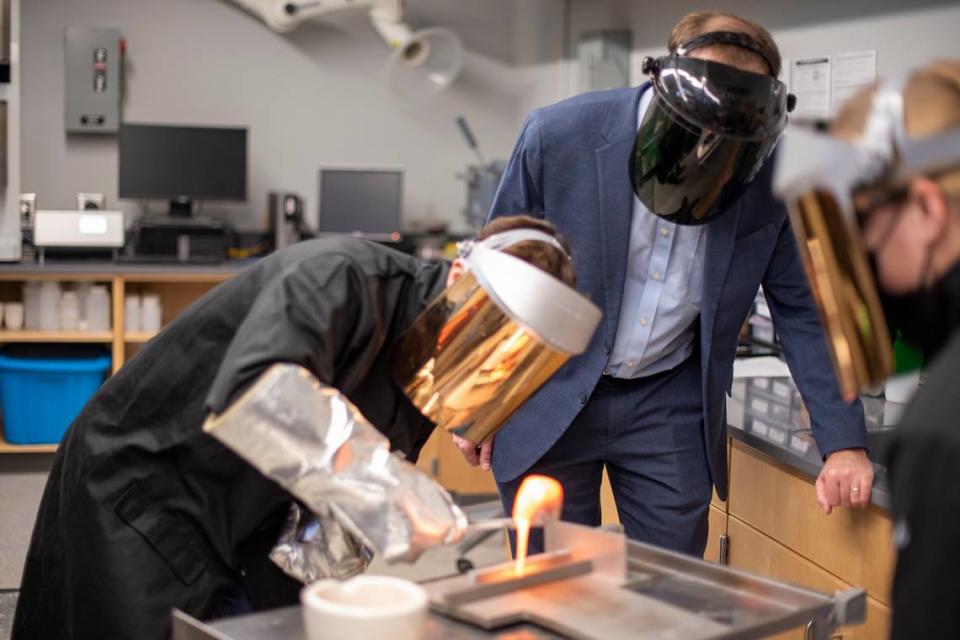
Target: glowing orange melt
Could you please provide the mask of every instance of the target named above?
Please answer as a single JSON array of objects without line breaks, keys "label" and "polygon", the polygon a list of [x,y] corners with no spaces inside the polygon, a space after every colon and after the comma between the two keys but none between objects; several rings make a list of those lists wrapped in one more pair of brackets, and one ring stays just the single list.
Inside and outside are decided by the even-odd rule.
[{"label": "glowing orange melt", "polygon": [[550,477],[539,475],[530,475],[523,480],[516,495],[512,514],[516,528],[517,539],[515,572],[518,576],[523,574],[527,555],[530,527],[535,522],[539,522],[547,518],[555,518],[559,516],[563,500],[563,489],[558,481]]}]

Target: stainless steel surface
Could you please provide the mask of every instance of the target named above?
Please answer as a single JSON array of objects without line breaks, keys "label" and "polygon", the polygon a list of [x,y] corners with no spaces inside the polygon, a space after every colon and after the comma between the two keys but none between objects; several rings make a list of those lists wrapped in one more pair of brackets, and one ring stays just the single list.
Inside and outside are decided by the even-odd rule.
[{"label": "stainless steel surface", "polygon": [[[816,478],[824,463],[811,433],[809,416],[803,407],[797,389],[789,377],[739,379],[733,384],[732,397],[728,399],[727,414],[728,432],[731,437],[772,457],[778,461],[812,478]],[[879,398],[864,396],[862,400],[864,404],[868,443],[868,454],[874,466],[874,484],[871,494],[871,503],[883,509],[890,509],[890,496],[887,480],[888,476],[884,462],[888,448],[903,408],[903,404],[888,402]]]},{"label": "stainless steel surface", "polygon": [[[390,452],[388,439],[379,432],[344,395],[318,381],[308,370],[293,364],[277,364],[269,368],[247,391],[220,415],[209,417],[203,428],[316,513],[323,515],[328,511],[345,530],[389,561],[413,561],[429,548],[458,541],[467,527],[467,518],[444,489],[408,462]],[[336,557],[327,554],[326,561],[337,562]]]},{"label": "stainless steel surface", "polygon": [[[531,618],[563,614],[575,628],[563,627],[566,636],[607,640],[656,638],[743,639],[760,638],[812,622],[813,638],[821,639],[839,624],[863,622],[864,591],[854,589],[832,597],[643,544],[625,543],[626,560],[623,577],[596,572],[517,592],[516,605],[535,609]],[[205,624],[178,620],[174,640],[265,640],[279,638],[300,640],[304,635],[298,606],[285,609]],[[489,631],[434,613],[430,615],[424,639],[523,638],[565,638],[521,617],[516,624]],[[558,525],[567,529],[562,541],[575,544],[583,528],[576,525]],[[589,529],[593,546],[605,535],[612,543],[614,534]],[[428,589],[447,580],[465,580],[465,575],[424,584]],[[544,593],[553,597],[553,608],[545,606],[550,600]],[[480,608],[490,604],[478,601]]]},{"label": "stainless steel surface", "polygon": [[507,528],[511,528],[515,525],[512,517],[501,517],[474,522],[470,522],[466,530],[466,535],[470,535],[476,533],[494,531]]},{"label": "stainless steel surface", "polygon": [[464,259],[468,269],[461,278],[450,286],[408,327],[393,350],[394,378],[414,405],[438,427],[459,435],[478,445],[488,441],[521,404],[572,356],[584,351],[602,315],[599,309],[572,288],[523,260],[486,246],[502,234],[498,234],[473,246]]},{"label": "stainless steel surface", "polygon": [[[190,618],[181,612],[175,610],[173,640],[306,640],[301,613],[299,605],[268,612],[205,624]],[[520,625],[496,632],[488,632],[471,625],[437,615],[430,615],[427,620],[422,640],[559,640],[562,636],[528,625]]]}]

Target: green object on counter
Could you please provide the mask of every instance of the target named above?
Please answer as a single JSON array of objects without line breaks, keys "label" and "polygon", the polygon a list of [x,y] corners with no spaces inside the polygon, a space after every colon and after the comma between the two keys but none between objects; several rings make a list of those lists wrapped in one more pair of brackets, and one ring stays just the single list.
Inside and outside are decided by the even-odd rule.
[{"label": "green object on counter", "polygon": [[922,351],[905,343],[902,338],[902,333],[898,330],[893,344],[894,356],[894,369],[896,374],[908,373],[922,368],[924,363]]}]

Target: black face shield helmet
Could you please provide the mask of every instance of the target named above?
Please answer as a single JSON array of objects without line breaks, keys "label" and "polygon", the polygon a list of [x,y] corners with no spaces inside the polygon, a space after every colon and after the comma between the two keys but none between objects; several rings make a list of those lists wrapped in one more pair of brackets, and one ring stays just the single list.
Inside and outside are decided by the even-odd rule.
[{"label": "black face shield helmet", "polygon": [[746,34],[730,32],[711,32],[695,38],[667,56],[644,59],[643,71],[651,77],[654,95],[638,130],[629,166],[634,193],[653,214],[678,224],[695,225],[706,223],[725,211],[742,195],[776,145],[786,126],[788,112],[793,109],[795,98],[788,94],[786,86],[774,77],[741,70],[728,65],[686,56],[693,49],[714,44],[732,44],[754,51],[766,60],[759,45]]}]

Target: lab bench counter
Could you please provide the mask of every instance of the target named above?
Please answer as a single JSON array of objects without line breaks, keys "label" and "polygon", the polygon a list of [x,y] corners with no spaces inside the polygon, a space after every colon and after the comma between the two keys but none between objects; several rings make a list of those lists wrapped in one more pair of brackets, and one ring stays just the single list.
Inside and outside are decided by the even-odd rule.
[{"label": "lab bench counter", "polygon": [[163,262],[109,261],[64,261],[48,260],[43,264],[33,262],[11,263],[0,263],[0,277],[7,280],[13,279],[50,278],[64,277],[63,279],[75,278],[80,275],[123,276],[182,276],[190,278],[198,278],[211,277],[226,278],[233,276],[256,262],[256,258],[216,263]]},{"label": "lab bench counter", "polygon": [[[797,390],[790,378],[762,378],[739,379],[735,384],[727,404],[728,434],[732,439],[763,453],[785,466],[815,479],[825,464],[810,431],[809,418],[803,408]],[[871,504],[889,512],[890,500],[885,459],[889,444],[905,405],[873,397],[863,397],[867,431],[868,455],[874,467],[874,483],[871,495]]]},{"label": "lab bench counter", "polygon": [[[874,464],[875,477],[870,504],[866,509],[835,509],[827,516],[816,503],[815,481],[824,463],[810,431],[809,417],[790,377],[737,379],[727,406],[730,480],[728,499],[723,503],[715,497],[712,505],[707,558],[741,569],[822,591],[862,587],[867,593],[867,620],[864,625],[842,629],[839,639],[880,638],[889,636],[890,594],[895,558],[886,470],[882,463],[904,406],[870,397],[863,397],[868,436],[869,456]],[[805,638],[799,631],[775,636],[780,640]]]}]

